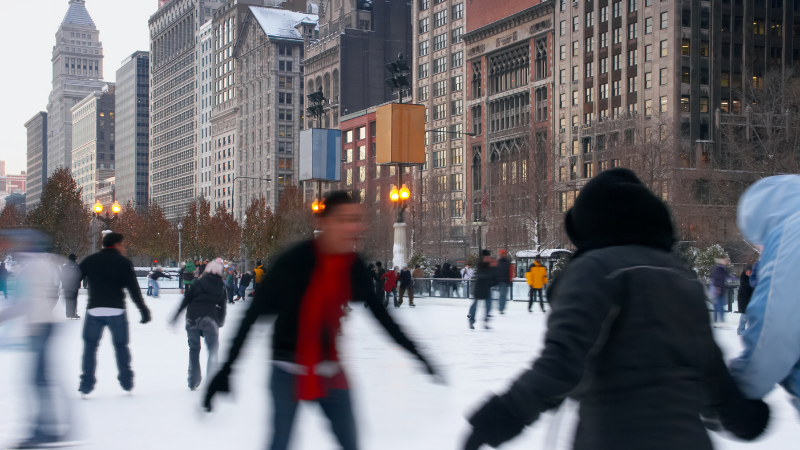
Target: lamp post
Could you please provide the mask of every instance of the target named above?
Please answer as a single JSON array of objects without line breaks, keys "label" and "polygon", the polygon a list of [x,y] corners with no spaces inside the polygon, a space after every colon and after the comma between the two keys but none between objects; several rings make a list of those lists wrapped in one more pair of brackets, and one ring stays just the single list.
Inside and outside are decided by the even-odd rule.
[{"label": "lamp post", "polygon": [[182,260],[182,239],[181,232],[183,228],[182,222],[178,222],[180,223],[177,226],[177,228],[179,236],[179,250],[178,261],[179,265]]},{"label": "lamp post", "polygon": [[93,207],[94,217],[103,223],[106,229],[110,230],[111,226],[115,221],[118,215],[121,210],[121,207],[117,201],[114,202],[111,207],[111,212],[113,213],[110,217],[108,211],[106,212],[105,217],[101,215],[104,209],[102,204],[98,200]]},{"label": "lamp post", "polygon": [[398,180],[400,188],[393,186],[389,195],[390,199],[396,206],[398,212],[396,221],[394,225],[393,266],[401,267],[406,261],[405,246],[406,248],[406,224],[404,221],[404,212],[406,208],[406,203],[410,198],[411,194],[409,188],[404,184],[402,184],[402,165],[397,164],[399,173]]}]

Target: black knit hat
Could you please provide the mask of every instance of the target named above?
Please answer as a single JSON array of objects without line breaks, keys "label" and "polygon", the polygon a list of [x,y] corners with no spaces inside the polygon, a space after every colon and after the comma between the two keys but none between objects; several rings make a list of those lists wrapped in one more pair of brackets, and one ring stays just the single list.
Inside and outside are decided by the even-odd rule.
[{"label": "black knit hat", "polygon": [[565,218],[566,233],[578,250],[574,256],[588,251],[612,246],[627,245],[641,245],[670,251],[675,242],[674,230],[669,210],[637,177],[630,169],[617,168],[600,173],[583,187]]}]

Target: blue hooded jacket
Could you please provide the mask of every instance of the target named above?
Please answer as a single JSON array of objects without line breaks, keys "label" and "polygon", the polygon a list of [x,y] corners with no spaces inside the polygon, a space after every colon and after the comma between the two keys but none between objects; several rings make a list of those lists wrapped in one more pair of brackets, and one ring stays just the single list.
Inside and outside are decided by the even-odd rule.
[{"label": "blue hooded jacket", "polygon": [[739,229],[750,244],[764,246],[758,269],[758,282],[746,311],[748,327],[743,336],[744,352],[731,362],[730,370],[741,390],[748,398],[764,398],[778,383],[794,396],[794,405],[800,409],[800,175],[783,175],[763,179],[755,183],[744,193],[739,202],[737,215]]}]

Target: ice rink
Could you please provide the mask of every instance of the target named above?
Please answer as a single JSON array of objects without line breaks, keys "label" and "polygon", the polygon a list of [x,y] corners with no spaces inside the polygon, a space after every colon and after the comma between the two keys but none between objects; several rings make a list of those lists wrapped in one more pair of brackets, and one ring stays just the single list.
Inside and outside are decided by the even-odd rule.
[{"label": "ice rink", "polygon": [[[539,311],[529,314],[525,303],[513,302],[504,316],[494,315],[490,330],[484,330],[480,321],[472,332],[467,325],[468,300],[420,299],[416,309],[403,308],[390,312],[446,375],[447,385],[435,385],[418,362],[392,342],[365,308],[357,303],[344,324],[340,353],[353,389],[361,448],[387,450],[461,449],[468,427],[464,417],[492,391],[500,391],[540,353],[546,316]],[[75,438],[84,442],[81,448],[102,450],[183,449],[208,449],[265,450],[271,406],[267,386],[270,323],[264,323],[253,329],[232,376],[232,396],[217,398],[215,411],[209,415],[199,409],[205,386],[193,392],[187,388],[188,345],[182,324],[172,330],[167,323],[181,302],[178,293],[163,293],[160,299],[145,298],[154,316],[151,323],[141,326],[137,309],[128,301],[135,388],[130,396],[119,388],[110,336],[106,330],[98,355],[98,385],[85,401],[78,396],[83,321],[60,321],[56,338],[57,378],[70,407]],[[25,434],[28,388],[27,352],[0,349],[0,450]],[[745,444],[714,435],[716,449],[796,449],[800,440],[800,418],[781,389],[775,389],[767,399],[773,411],[768,433],[755,443]],[[548,414],[502,449],[569,449],[577,405],[565,404],[559,412]],[[316,404],[301,406],[294,431],[293,450],[325,450],[338,448]],[[715,329],[716,338],[728,358],[735,356],[741,347],[735,330],[739,314],[727,314],[728,329]],[[230,341],[249,302],[230,306],[226,325],[221,332],[220,359],[224,361]],[[59,303],[54,312],[58,318],[63,317],[63,303]],[[79,300],[79,311],[85,307],[84,293]]]}]

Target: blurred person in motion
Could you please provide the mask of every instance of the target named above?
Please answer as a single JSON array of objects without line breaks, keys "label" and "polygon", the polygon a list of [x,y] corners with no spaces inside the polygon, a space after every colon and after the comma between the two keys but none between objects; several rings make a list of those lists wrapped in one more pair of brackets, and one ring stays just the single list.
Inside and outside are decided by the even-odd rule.
[{"label": "blurred person in motion", "polygon": [[402,305],[403,301],[404,294],[408,293],[410,307],[415,307],[414,300],[414,283],[411,272],[406,264],[404,264],[400,272],[399,277],[399,305]]},{"label": "blurred person in motion", "polygon": [[[714,327],[724,328],[725,320],[725,310],[727,306],[727,295],[726,283],[730,275],[728,271],[728,260],[723,258],[715,258],[716,266],[710,271],[710,287],[714,301],[714,310],[713,317]],[[722,325],[715,325],[719,323]]]},{"label": "blurred person in motion", "polygon": [[206,374],[210,372],[216,368],[218,348],[219,330],[225,324],[226,310],[226,300],[223,294],[223,283],[222,279],[223,269],[221,258],[208,263],[203,275],[199,277],[192,289],[187,290],[183,300],[171,323],[176,324],[182,311],[186,309],[185,327],[188,336],[189,350],[189,357],[188,385],[191,390],[195,390],[200,384],[202,380],[202,371],[200,365],[201,337],[206,342],[208,357]]},{"label": "blurred person in motion", "polygon": [[[127,317],[124,290],[127,289],[132,300],[141,312],[141,324],[147,324],[151,319],[151,314],[144,302],[132,262],[125,257],[124,235],[112,232],[103,236],[103,249],[85,258],[79,265],[82,276],[89,279],[88,302],[86,317],[83,330],[84,349],[82,361],[82,372],[79,390],[84,396],[93,391],[97,380],[95,376],[97,351],[104,329],[109,327],[115,352],[118,374],[118,380],[123,390],[132,391],[134,374],[130,367],[131,357],[129,349],[129,326]],[[162,273],[159,266],[153,277]],[[158,287],[154,293],[157,298]]]},{"label": "blurred person in motion", "polygon": [[202,261],[196,261],[197,271],[197,273],[198,277],[202,275],[208,263],[207,259]]},{"label": "blurred person in motion", "polygon": [[325,208],[318,219],[319,237],[298,244],[277,258],[265,275],[263,283],[240,325],[226,362],[209,385],[204,406],[210,410],[215,393],[229,391],[229,376],[252,326],[260,316],[275,316],[272,340],[272,369],[270,387],[273,403],[271,450],[284,450],[288,447],[299,401],[316,401],[330,421],[333,432],[343,450],[358,450],[357,431],[347,378],[338,357],[337,342],[341,319],[348,301],[367,301],[370,305],[370,311],[394,340],[423,363],[430,374],[436,375],[432,367],[392,319],[372,286],[372,277],[365,264],[354,251],[354,246],[364,229],[362,207],[345,192],[337,191],[326,195]]},{"label": "blurred person in motion", "polygon": [[543,289],[547,282],[547,270],[541,263],[541,257],[537,255],[533,263],[526,274],[526,280],[529,286],[529,295],[528,310],[530,314],[532,311],[532,306],[535,301],[536,294],[538,295],[541,309],[544,314],[545,310],[543,299]]},{"label": "blurred person in motion", "polygon": [[225,284],[224,288],[229,304],[234,304],[234,294],[237,290],[236,283],[236,271],[233,265],[231,264],[226,268],[225,279]]},{"label": "blurred person in motion", "polygon": [[185,268],[185,262],[181,262],[179,266],[179,268],[177,276],[178,282],[178,286],[180,290],[181,295],[182,294],[184,293],[183,280],[184,266]]},{"label": "blurred person in motion", "polygon": [[[378,296],[383,300],[387,297],[383,289],[384,285],[383,275],[386,274],[386,270],[384,269],[381,261],[376,261],[375,265],[376,269],[374,275],[374,279],[375,291]],[[388,303],[384,302],[384,306]]]},{"label": "blurred person in motion", "polygon": [[170,275],[164,272],[162,266],[158,265],[155,271],[151,274],[151,278],[150,282],[153,288],[152,294],[153,298],[159,298],[160,289],[160,285],[158,280],[162,278],[173,279]]},{"label": "blurred person in motion", "polygon": [[384,306],[388,308],[388,302],[391,294],[393,297],[393,305],[396,309],[399,307],[397,295],[397,286],[399,278],[399,267],[395,266],[392,270],[385,272],[381,277],[381,281],[383,282],[384,300]]},{"label": "blurred person in motion", "polygon": [[79,292],[81,277],[80,269],[77,263],[75,254],[70,254],[66,263],[62,266],[60,271],[61,281],[65,299],[66,315],[67,319],[81,319],[77,312],[77,299]]},{"label": "blurred person in motion", "polygon": [[182,288],[185,290],[191,289],[195,281],[195,274],[197,267],[193,261],[187,260],[183,268],[182,281]]},{"label": "blurred person in motion", "polygon": [[506,302],[507,300],[512,277],[511,272],[511,264],[507,256],[507,252],[504,248],[499,251],[499,257],[494,264],[495,274],[495,279],[498,290],[499,297],[498,300],[498,307],[500,314],[504,314]]},{"label": "blurred person in motion", "polygon": [[237,300],[245,300],[246,290],[250,283],[253,278],[251,271],[246,271],[241,277],[239,283],[239,288]]},{"label": "blurred person in motion", "polygon": [[147,287],[146,295],[148,296],[152,296],[153,288],[153,284],[151,283],[151,279],[154,272],[154,269],[150,269],[146,277]]},{"label": "blurred person in motion", "polygon": [[800,411],[800,325],[800,304],[798,300],[798,289],[800,285],[800,175],[783,175],[766,178],[758,181],[745,191],[738,204],[737,219],[739,229],[747,241],[756,246],[763,246],[761,257],[751,276],[751,284],[755,289],[746,310],[747,327],[742,335],[743,353],[730,362],[731,373],[747,397],[755,399],[764,398],[778,383],[790,394],[795,407]]},{"label": "blurred person in motion", "polygon": [[254,270],[254,291],[249,296],[254,296],[256,290],[260,288],[262,281],[264,273],[264,268],[260,260],[256,262],[256,266]]},{"label": "blurred person in motion", "polygon": [[496,272],[492,266],[493,261],[489,250],[484,249],[477,267],[474,292],[474,299],[468,311],[469,328],[474,330],[474,325],[476,321],[478,303],[482,300],[484,300],[486,312],[484,323],[484,328],[488,330],[492,303],[491,290],[496,283],[495,274]]},{"label": "blurred person in motion", "polygon": [[61,402],[68,401],[65,395],[60,395],[57,402],[58,383],[54,381],[54,371],[50,356],[57,325],[53,321],[52,312],[58,300],[60,279],[59,260],[56,256],[46,253],[51,239],[36,230],[9,230],[2,233],[12,244],[12,252],[20,265],[16,275],[17,287],[14,293],[18,300],[14,305],[0,311],[0,323],[23,316],[26,320],[30,346],[28,347],[34,356],[31,373],[31,383],[34,388],[34,410],[29,437],[5,449],[30,449],[63,447],[71,444],[67,441],[70,425],[68,411]]},{"label": "blurred person in motion", "polygon": [[750,284],[750,276],[752,272],[752,267],[747,265],[742,272],[739,279],[740,283],[738,290],[737,299],[738,310],[740,314],[740,318],[739,325],[737,329],[737,334],[742,335],[745,330],[747,321],[746,310],[753,293],[754,289]]},{"label": "blurred person in motion", "polygon": [[4,293],[4,298],[8,299],[8,293],[7,282],[9,274],[9,271],[7,270],[5,262],[0,262],[0,290]]},{"label": "blurred person in motion", "polygon": [[769,420],[769,409],[764,402],[745,398],[731,377],[713,336],[706,304],[705,287],[671,250],[676,241],[669,209],[628,168],[603,171],[584,186],[565,218],[566,233],[578,251],[550,288],[551,309],[542,354],[503,394],[494,396],[471,416],[472,432],[464,448],[474,450],[486,444],[495,447],[514,438],[544,412],[558,407],[568,396],[580,402],[573,447],[577,450],[603,449],[626,450],[708,450],[713,448],[700,413],[717,414],[722,426],[740,439],[751,440],[762,434]]}]

